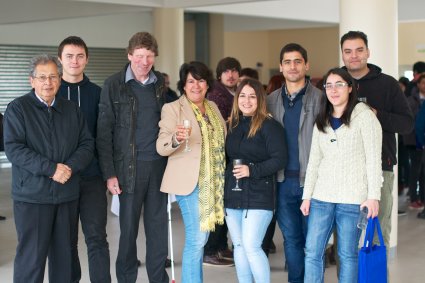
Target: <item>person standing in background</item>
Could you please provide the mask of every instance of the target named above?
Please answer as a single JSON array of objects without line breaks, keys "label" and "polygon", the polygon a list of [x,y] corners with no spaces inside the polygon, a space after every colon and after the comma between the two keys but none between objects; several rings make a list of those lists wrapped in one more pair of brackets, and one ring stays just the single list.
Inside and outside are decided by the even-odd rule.
[{"label": "person standing in background", "polygon": [[166,73],[162,73],[164,80],[165,85],[164,90],[165,95],[166,103],[172,102],[178,99],[179,97],[176,92],[172,89],[170,87],[170,79],[168,74]]},{"label": "person standing in background", "polygon": [[[3,134],[3,116],[1,112],[0,115],[0,151],[4,151],[4,147]],[[1,215],[0,216],[0,221],[5,220],[6,220],[6,217]]]},{"label": "person standing in background", "polygon": [[[110,269],[110,258],[106,232],[107,216],[107,209],[106,184],[102,177],[99,165],[97,150],[96,151],[90,165],[81,172],[80,189],[78,212],[83,232],[87,246],[90,280],[92,282],[111,282]],[[74,36],[69,36],[62,41],[58,48],[58,56],[63,68],[63,74],[59,91],[57,96],[77,103],[85,117],[91,135],[96,139],[96,134],[98,114],[98,107],[101,89],[98,85],[92,83],[84,73],[85,68],[89,61],[89,55],[87,45],[80,37]],[[78,255],[78,225],[73,240],[74,263],[73,264],[73,282],[78,282],[81,278],[81,270]]]},{"label": "person standing in background", "polygon": [[[212,101],[217,105],[224,120],[227,122],[230,115],[233,104],[234,95],[239,80],[241,69],[240,61],[232,57],[226,57],[219,61],[216,68],[216,80],[212,88],[208,91],[207,98]],[[214,266],[233,266],[233,253],[229,248],[227,234],[228,230],[225,220],[223,225],[216,225],[215,231],[210,233],[208,241],[205,247],[203,264],[207,265]]]}]

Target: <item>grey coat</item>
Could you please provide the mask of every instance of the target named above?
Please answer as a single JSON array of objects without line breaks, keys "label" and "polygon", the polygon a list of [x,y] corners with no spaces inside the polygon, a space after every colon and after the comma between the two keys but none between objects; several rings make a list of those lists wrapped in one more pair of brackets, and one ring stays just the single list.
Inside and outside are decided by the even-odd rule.
[{"label": "grey coat", "polygon": [[[303,187],[305,178],[310,151],[313,129],[316,117],[319,112],[320,103],[320,99],[323,95],[321,91],[308,82],[306,91],[302,100],[302,114],[300,117],[300,125],[298,138],[299,148],[300,176],[300,183]],[[284,126],[283,121],[285,110],[283,105],[282,90],[284,88],[279,88],[267,96],[267,108],[274,118],[276,120]],[[277,181],[281,183],[284,179],[284,170],[282,170],[277,173]]]}]

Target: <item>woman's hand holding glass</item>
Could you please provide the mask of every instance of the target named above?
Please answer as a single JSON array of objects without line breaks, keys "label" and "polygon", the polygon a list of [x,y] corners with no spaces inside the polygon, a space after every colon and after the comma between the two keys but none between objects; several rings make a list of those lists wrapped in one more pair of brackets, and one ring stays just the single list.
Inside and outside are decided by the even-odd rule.
[{"label": "woman's hand holding glass", "polygon": [[[232,190],[241,190],[238,185],[238,180],[245,177],[249,177],[250,175],[249,168],[247,165],[239,164],[238,163],[240,162],[233,162],[233,175],[236,179],[237,183],[236,182],[236,187]],[[240,161],[242,162],[241,159]]]},{"label": "woman's hand holding glass", "polygon": [[235,165],[233,168],[233,174],[236,179],[240,179],[245,177],[249,177],[250,176],[249,167],[246,165]]},{"label": "woman's hand holding glass", "polygon": [[[175,138],[180,145],[183,142],[185,142],[185,150],[183,151],[190,151],[190,149],[188,146],[188,140],[191,133],[191,125],[186,122],[186,125],[182,124],[183,125],[177,125],[177,128],[175,134]],[[190,122],[189,120],[185,120],[185,121],[189,121]]]},{"label": "woman's hand holding glass", "polygon": [[186,137],[186,130],[183,125],[177,125],[177,128],[175,133],[175,137],[178,142],[179,143],[183,143],[181,142],[185,141]]}]

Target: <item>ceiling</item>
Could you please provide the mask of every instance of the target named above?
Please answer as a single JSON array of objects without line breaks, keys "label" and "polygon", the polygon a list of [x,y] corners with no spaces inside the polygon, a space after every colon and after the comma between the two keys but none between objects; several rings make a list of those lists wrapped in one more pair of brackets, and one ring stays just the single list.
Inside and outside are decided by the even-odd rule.
[{"label": "ceiling", "polygon": [[[189,12],[198,12],[219,13],[225,15],[225,31],[231,31],[233,26],[239,27],[245,23],[251,23],[248,28],[269,29],[287,29],[312,27],[335,26],[339,21],[339,0],[291,0],[269,1],[262,0],[258,1],[242,0],[1,0],[0,19],[0,24],[12,24],[33,22],[106,15],[121,13],[148,12],[155,8],[161,7],[170,8],[181,8]],[[399,0],[399,21],[425,21],[425,0]],[[251,25],[254,20],[256,25]]]}]

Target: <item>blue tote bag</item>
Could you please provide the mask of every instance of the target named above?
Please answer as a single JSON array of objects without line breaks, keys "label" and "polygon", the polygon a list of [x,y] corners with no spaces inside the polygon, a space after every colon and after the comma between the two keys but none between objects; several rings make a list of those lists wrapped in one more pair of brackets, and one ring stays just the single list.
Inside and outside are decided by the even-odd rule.
[{"label": "blue tote bag", "polygon": [[[381,228],[379,222],[378,217],[373,218],[369,218],[365,237],[363,247],[359,250],[358,265],[358,283],[387,283],[387,266],[386,249],[383,238]],[[380,243],[380,245],[373,245],[373,240],[375,232],[375,228],[376,228]]]}]

